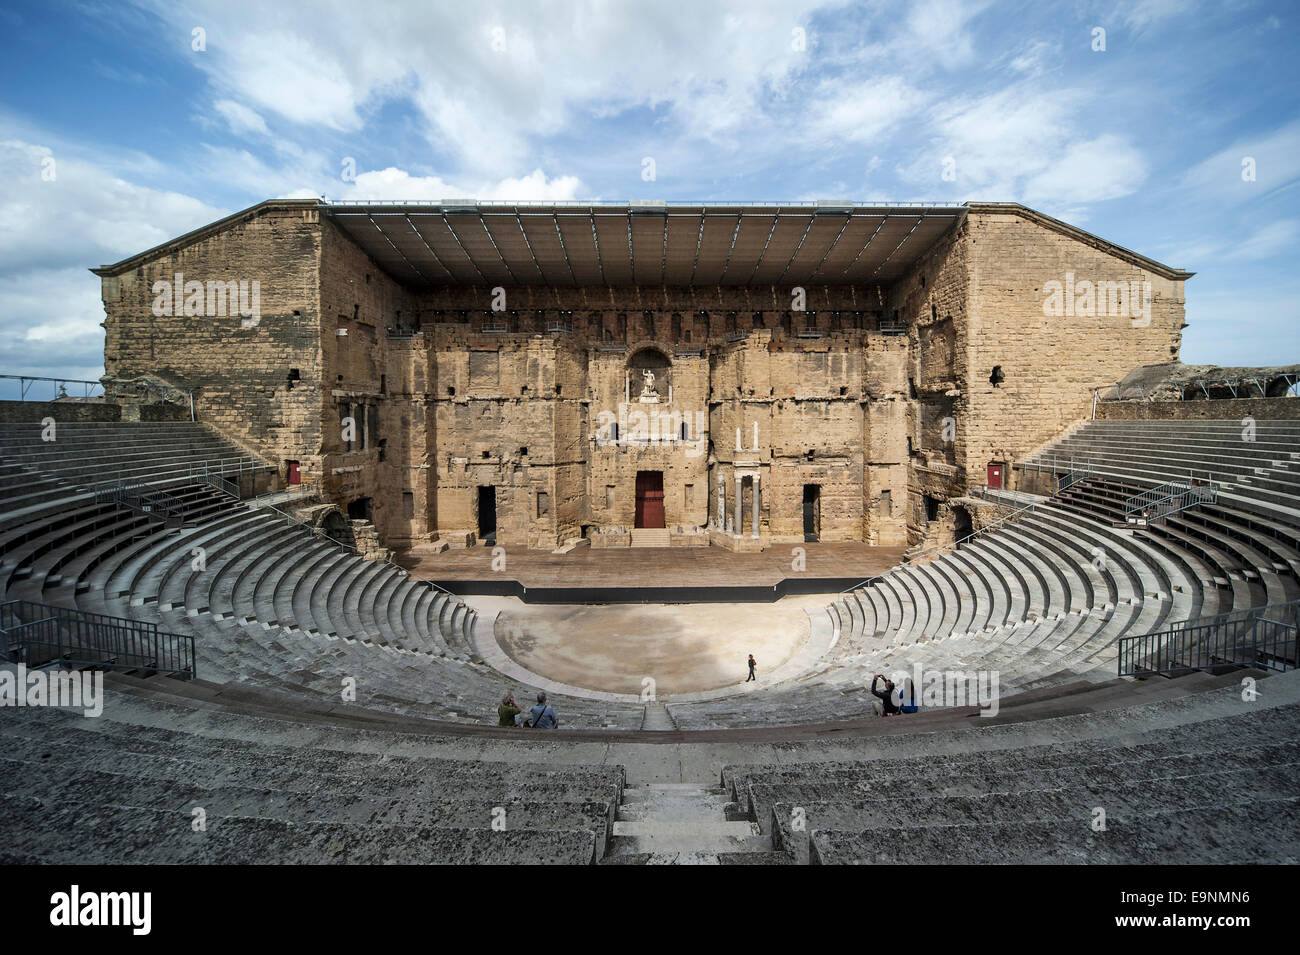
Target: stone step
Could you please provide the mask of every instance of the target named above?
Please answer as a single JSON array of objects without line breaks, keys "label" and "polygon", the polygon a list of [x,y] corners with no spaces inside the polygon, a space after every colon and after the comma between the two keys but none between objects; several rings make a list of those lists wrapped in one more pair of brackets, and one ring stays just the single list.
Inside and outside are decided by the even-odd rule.
[{"label": "stone step", "polygon": [[612,855],[647,853],[687,853],[772,852],[772,838],[760,833],[755,822],[708,820],[645,820],[641,821],[614,821],[609,851]]},{"label": "stone step", "polygon": [[670,547],[668,529],[651,529],[640,528],[631,530],[630,547]]},{"label": "stone step", "polygon": [[643,719],[641,729],[645,731],[673,731],[678,729],[666,707],[662,702],[648,702],[644,708]]}]

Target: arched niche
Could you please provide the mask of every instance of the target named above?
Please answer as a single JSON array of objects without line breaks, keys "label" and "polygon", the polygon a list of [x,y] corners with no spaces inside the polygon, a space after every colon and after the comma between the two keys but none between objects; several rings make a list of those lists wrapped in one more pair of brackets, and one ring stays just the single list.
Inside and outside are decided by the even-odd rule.
[{"label": "arched niche", "polygon": [[657,403],[668,403],[672,401],[671,360],[664,352],[654,347],[642,347],[632,353],[627,362],[625,395],[629,402]]}]

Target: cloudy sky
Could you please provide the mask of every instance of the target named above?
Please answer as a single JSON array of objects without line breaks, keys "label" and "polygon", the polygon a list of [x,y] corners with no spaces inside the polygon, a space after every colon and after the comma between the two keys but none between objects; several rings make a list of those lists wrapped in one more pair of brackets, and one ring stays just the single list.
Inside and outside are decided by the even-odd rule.
[{"label": "cloudy sky", "polygon": [[97,378],[103,371],[100,284],[86,269],[122,258],[268,197],[726,200],[1019,201],[1198,276],[1189,281],[1184,361],[1230,364],[1300,363],[1300,8],[1289,3],[1153,0],[1096,3],[788,0],[655,0],[651,2],[306,2],[146,0],[8,2],[0,13],[0,373]]}]

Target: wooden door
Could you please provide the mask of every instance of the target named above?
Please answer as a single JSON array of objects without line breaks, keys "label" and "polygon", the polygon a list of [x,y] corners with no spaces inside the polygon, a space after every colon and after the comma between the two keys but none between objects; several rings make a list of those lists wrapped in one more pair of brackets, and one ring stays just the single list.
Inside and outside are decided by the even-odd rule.
[{"label": "wooden door", "polygon": [[662,528],[666,527],[665,518],[663,483],[663,473],[658,471],[642,471],[637,473],[636,490],[635,528]]}]

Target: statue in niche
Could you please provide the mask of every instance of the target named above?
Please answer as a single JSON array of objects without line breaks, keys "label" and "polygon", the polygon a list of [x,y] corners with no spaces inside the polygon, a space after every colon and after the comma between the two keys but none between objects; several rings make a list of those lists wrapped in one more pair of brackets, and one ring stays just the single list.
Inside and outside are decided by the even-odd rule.
[{"label": "statue in niche", "polygon": [[656,403],[661,399],[655,387],[656,376],[653,370],[646,368],[641,371],[643,378],[643,384],[639,399],[640,402]]}]

